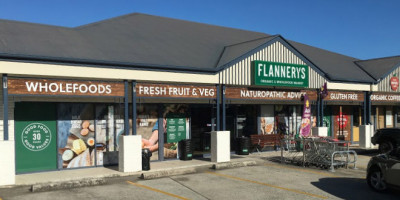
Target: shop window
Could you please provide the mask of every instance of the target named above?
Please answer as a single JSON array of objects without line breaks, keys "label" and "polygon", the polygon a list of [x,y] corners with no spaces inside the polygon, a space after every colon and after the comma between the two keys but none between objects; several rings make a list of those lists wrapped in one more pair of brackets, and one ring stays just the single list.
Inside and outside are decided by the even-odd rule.
[{"label": "shop window", "polygon": [[[194,151],[194,154],[201,156],[204,154],[210,153],[211,147],[211,131],[215,130],[216,126],[215,109],[215,105],[209,104],[195,104],[197,105],[190,104],[190,117],[189,121],[191,130],[189,131],[191,138]],[[227,118],[227,127],[229,131],[230,126],[234,126],[233,120],[233,116],[231,114],[231,118]],[[231,133],[234,134],[233,130]]]},{"label": "shop window", "polygon": [[396,119],[395,117],[396,121],[396,127],[400,127],[400,108],[398,107],[396,107]]},{"label": "shop window", "polygon": [[394,123],[393,120],[394,116],[393,115],[393,107],[389,106],[387,106],[385,110],[385,127],[388,128],[392,128]]},{"label": "shop window", "polygon": [[274,110],[274,106],[272,105],[261,105],[261,111],[259,119],[260,125],[259,130],[260,128],[260,134],[274,134],[275,126]]},{"label": "shop window", "polygon": [[353,108],[353,126],[357,126],[357,127],[361,125],[361,115],[360,108],[356,106],[354,107]]},{"label": "shop window", "polygon": [[100,157],[96,151],[95,131],[94,116],[94,104],[74,103],[61,103],[57,105],[57,117],[58,151],[58,168],[72,168],[94,166],[96,165],[96,157]]},{"label": "shop window", "polygon": [[294,135],[299,133],[300,129],[302,113],[302,106],[274,105],[276,106],[270,105],[262,105],[260,110],[261,110],[259,122],[260,128],[260,134],[281,134],[294,136]]}]

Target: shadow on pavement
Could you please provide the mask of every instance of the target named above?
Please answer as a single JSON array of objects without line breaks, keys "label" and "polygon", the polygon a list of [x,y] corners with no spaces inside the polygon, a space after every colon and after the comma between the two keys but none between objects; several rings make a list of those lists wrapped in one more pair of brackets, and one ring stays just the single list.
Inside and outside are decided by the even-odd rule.
[{"label": "shadow on pavement", "polygon": [[365,179],[353,178],[330,177],[328,178],[322,178],[317,182],[312,182],[311,184],[324,191],[338,198],[345,199],[352,199],[350,200],[359,199],[363,200],[368,199],[399,199],[400,195],[400,191],[393,190],[389,190],[383,193],[376,192],[369,188],[367,184]]},{"label": "shadow on pavement", "polygon": [[352,148],[349,149],[352,150],[353,150],[359,155],[374,156],[379,154],[379,153],[378,149],[368,149],[356,148],[352,147]]}]

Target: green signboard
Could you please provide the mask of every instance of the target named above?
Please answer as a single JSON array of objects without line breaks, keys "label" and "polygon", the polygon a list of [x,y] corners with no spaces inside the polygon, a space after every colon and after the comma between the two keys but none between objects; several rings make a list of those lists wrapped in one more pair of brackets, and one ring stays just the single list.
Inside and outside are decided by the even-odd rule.
[{"label": "green signboard", "polygon": [[304,65],[291,64],[285,63],[272,62],[262,61],[253,61],[252,65],[253,71],[253,84],[256,85],[280,86],[297,87],[308,87],[309,78],[308,71],[308,66]]},{"label": "green signboard", "polygon": [[183,114],[179,114],[173,113],[175,114],[168,114],[167,117],[167,143],[179,142],[181,140],[186,139],[186,116]]},{"label": "green signboard", "polygon": [[57,168],[56,129],[56,108],[54,103],[30,103],[24,102],[15,104],[15,132],[16,154],[16,169],[17,173],[49,170],[53,170]]}]

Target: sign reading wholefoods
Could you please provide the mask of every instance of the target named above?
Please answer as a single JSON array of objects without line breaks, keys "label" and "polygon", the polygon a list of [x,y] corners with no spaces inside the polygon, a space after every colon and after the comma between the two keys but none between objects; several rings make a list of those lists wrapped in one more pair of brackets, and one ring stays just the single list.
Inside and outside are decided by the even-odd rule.
[{"label": "sign reading wholefoods", "polygon": [[262,61],[253,61],[253,84],[256,85],[284,86],[295,87],[308,87],[308,66],[304,65],[291,64],[285,63],[272,62]]},{"label": "sign reading wholefoods", "polygon": [[124,96],[124,84],[120,82],[110,82],[88,81],[63,80],[43,79],[32,79],[8,78],[8,90],[9,94],[20,95],[63,95],[86,96]]}]

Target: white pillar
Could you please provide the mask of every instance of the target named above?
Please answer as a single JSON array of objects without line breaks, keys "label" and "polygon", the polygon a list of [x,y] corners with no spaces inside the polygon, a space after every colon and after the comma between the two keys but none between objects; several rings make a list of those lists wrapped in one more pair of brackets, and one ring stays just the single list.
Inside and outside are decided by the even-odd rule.
[{"label": "white pillar", "polygon": [[328,135],[328,127],[313,127],[312,130],[312,136],[327,137]]},{"label": "white pillar", "polygon": [[0,141],[0,186],[9,185],[14,185],[15,183],[15,146],[14,148],[15,142],[13,141]]},{"label": "white pillar", "polygon": [[212,131],[211,134],[211,161],[214,162],[226,162],[230,161],[230,131]]},{"label": "white pillar", "polygon": [[373,126],[371,125],[360,125],[359,130],[359,146],[362,148],[371,148],[371,138],[373,130]]},{"label": "white pillar", "polygon": [[142,150],[141,145],[142,147],[141,140],[141,135],[132,135],[124,136],[126,135],[123,135],[119,136],[119,171],[124,172],[137,172],[142,170],[142,154],[141,152]]}]

